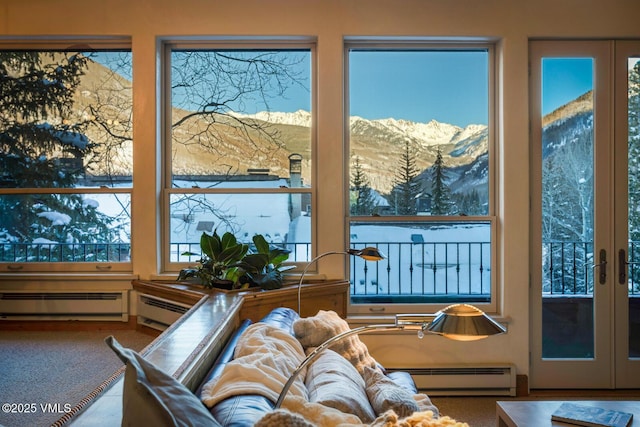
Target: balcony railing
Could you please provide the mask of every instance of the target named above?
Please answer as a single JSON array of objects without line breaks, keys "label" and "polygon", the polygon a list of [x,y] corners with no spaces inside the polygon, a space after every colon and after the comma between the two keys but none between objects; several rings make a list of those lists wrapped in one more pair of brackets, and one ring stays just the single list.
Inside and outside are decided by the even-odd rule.
[{"label": "balcony railing", "polygon": [[[593,242],[571,241],[547,241],[542,244],[543,294],[550,295],[593,295],[594,280],[598,279],[593,275],[598,273],[597,261],[594,257]],[[628,278],[629,295],[640,296],[640,267],[632,262],[640,262],[640,242],[634,241],[629,243],[628,266]],[[613,262],[617,262],[617,258],[611,258],[607,268],[611,271],[613,267]]]},{"label": "balcony railing", "polygon": [[[449,301],[489,301],[491,294],[491,242],[359,242],[354,248],[374,246],[387,254],[387,258],[379,262],[368,262],[356,257],[352,257],[350,276],[352,298],[355,302],[386,301],[392,302]],[[549,295],[592,295],[594,279],[593,246],[591,242],[567,241],[543,241],[543,293]],[[0,262],[130,262],[130,243],[98,244],[25,243],[1,243],[0,248]],[[196,262],[200,256],[180,256],[184,252],[200,253],[199,243],[173,243],[172,247],[173,261]],[[291,250],[290,260],[294,262],[305,262],[311,259],[311,243],[278,243]],[[630,295],[640,296],[640,263],[628,265],[629,289]],[[629,246],[629,262],[640,262],[640,242],[633,241]]]},{"label": "balcony railing", "polygon": [[[380,262],[368,262],[356,257],[352,257],[350,276],[352,301],[358,303],[377,302],[394,302],[399,303],[472,301],[485,302],[490,301],[491,289],[491,248],[489,242],[421,242],[417,243],[405,242],[360,242],[352,247],[358,249],[370,246],[376,247],[388,256]],[[279,243],[292,251],[289,260],[295,262],[305,262],[312,259],[311,243]],[[176,244],[172,254],[181,254],[186,252],[199,253],[198,244]],[[196,262],[200,256],[180,257],[182,262]]]},{"label": "balcony railing", "polygon": [[129,262],[131,245],[128,243],[106,243],[72,244],[62,243],[44,242],[42,243],[0,243],[0,262],[18,263],[41,262]]}]

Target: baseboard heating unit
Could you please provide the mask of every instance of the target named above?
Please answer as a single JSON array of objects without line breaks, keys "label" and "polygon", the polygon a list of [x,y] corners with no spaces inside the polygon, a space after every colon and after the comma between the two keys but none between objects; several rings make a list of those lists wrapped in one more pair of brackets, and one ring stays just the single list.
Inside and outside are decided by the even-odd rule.
[{"label": "baseboard heating unit", "polygon": [[0,319],[13,320],[83,320],[120,321],[127,322],[129,313],[128,305],[128,290],[112,292],[86,291],[18,291],[0,292]]},{"label": "baseboard heating unit", "polygon": [[155,296],[146,294],[138,294],[138,303],[137,308],[138,312],[137,319],[137,323],[158,330],[163,330],[173,323],[192,307],[189,305],[180,303]]},{"label": "baseboard heating unit", "polygon": [[501,395],[516,396],[516,371],[515,366],[508,364],[503,365],[438,366],[425,368],[417,368],[397,369],[409,372],[412,376],[419,390],[431,395]]}]

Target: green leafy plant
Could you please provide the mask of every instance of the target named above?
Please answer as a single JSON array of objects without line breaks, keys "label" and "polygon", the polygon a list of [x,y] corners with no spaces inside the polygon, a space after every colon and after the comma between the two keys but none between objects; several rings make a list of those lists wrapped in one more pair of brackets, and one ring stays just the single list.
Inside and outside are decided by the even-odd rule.
[{"label": "green leafy plant", "polygon": [[[242,243],[229,231],[220,236],[215,230],[211,236],[204,231],[199,242],[202,252],[198,266],[184,269],[179,272],[178,280],[186,280],[192,278],[197,278],[201,284],[208,288],[219,287],[226,287],[230,289],[235,289],[249,287],[259,287],[263,289],[276,289],[281,287],[283,282],[282,272],[294,266],[286,267],[281,264],[288,259],[290,251],[277,247],[272,247],[262,235],[254,235],[253,240],[255,251],[251,251],[248,244]],[[186,251],[183,255],[199,255]]]},{"label": "green leafy plant", "polygon": [[279,247],[272,247],[263,236],[258,234],[252,237],[257,252],[247,254],[243,259],[241,265],[245,272],[239,280],[248,282],[251,286],[258,286],[264,289],[276,289],[282,287],[283,279],[282,272],[286,270],[295,267],[291,266],[286,267],[282,265],[288,258],[290,251]]},{"label": "green leafy plant", "polygon": [[[240,268],[240,263],[247,253],[249,249],[248,245],[237,241],[236,237],[231,232],[226,232],[221,236],[214,230],[212,236],[203,231],[200,241],[200,246],[203,253],[201,258],[197,267],[184,269],[179,272],[178,280],[184,280],[194,277],[198,278],[203,285],[210,288],[215,286],[217,282],[225,281],[233,287],[238,283],[240,278],[245,271]],[[190,252],[187,252],[182,255],[197,255]]]}]

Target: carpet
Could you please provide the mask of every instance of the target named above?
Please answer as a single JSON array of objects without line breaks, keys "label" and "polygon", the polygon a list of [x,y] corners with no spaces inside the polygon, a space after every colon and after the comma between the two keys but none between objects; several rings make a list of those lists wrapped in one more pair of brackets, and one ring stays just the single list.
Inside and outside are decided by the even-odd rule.
[{"label": "carpet", "polygon": [[115,372],[123,366],[120,360],[103,341],[107,335],[114,335],[119,342],[128,347],[140,351],[153,340],[153,336],[132,330],[100,330],[98,331],[0,331],[0,421],[0,425],[7,427],[46,427],[54,423]]}]

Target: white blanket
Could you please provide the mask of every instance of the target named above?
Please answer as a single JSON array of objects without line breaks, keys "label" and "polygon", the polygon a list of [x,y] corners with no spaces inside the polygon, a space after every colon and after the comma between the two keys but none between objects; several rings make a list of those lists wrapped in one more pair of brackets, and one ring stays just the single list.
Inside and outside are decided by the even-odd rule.
[{"label": "white blanket", "polygon": [[[283,387],[292,373],[305,357],[304,351],[298,340],[287,332],[279,328],[262,323],[255,323],[247,328],[238,341],[234,355],[234,359],[227,364],[221,375],[205,384],[202,390],[201,399],[208,407],[212,407],[217,403],[229,397],[236,395],[258,394],[276,402]],[[292,397],[302,398],[306,401],[308,397],[304,382],[304,373],[303,371],[292,385],[285,401]]]}]

